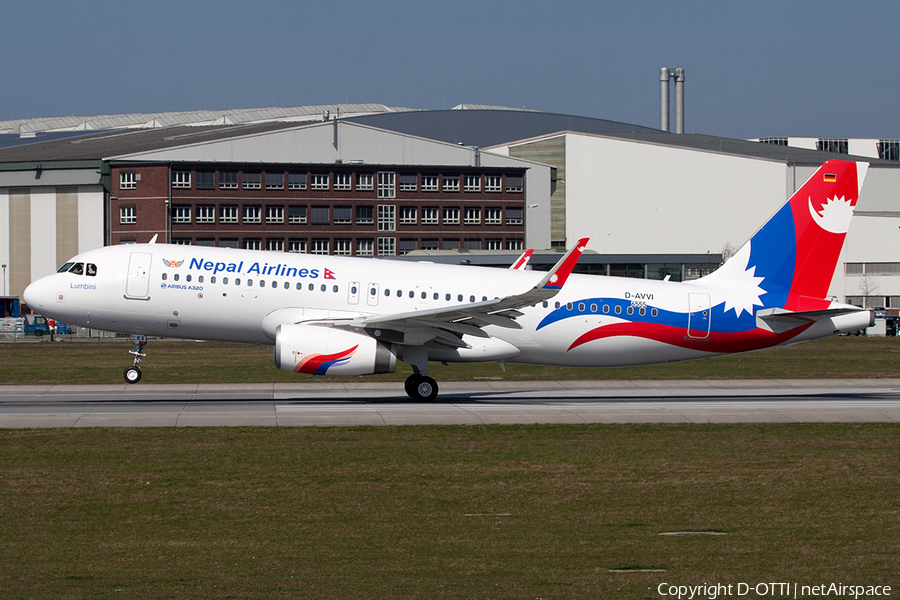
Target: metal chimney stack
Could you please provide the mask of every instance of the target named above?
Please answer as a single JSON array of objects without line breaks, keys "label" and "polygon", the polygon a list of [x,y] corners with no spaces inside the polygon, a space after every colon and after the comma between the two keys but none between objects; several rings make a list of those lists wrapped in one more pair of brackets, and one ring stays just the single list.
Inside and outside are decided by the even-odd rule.
[{"label": "metal chimney stack", "polygon": [[660,68],[660,129],[664,131],[669,131],[669,87],[670,79],[675,79],[675,133],[684,133],[684,83],[685,77],[683,68],[664,68]]}]

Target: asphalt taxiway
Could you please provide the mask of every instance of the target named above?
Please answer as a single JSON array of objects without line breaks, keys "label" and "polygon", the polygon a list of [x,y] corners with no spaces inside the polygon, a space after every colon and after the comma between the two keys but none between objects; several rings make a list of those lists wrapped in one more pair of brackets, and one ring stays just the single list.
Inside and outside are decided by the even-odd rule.
[{"label": "asphalt taxiway", "polygon": [[64,385],[0,386],[0,428],[204,426],[357,426],[362,425],[592,423],[772,423],[811,422],[900,422],[900,379],[831,380],[586,381],[522,382],[488,381],[440,382],[441,394],[433,403],[414,403],[405,396],[399,383],[233,384],[68,386]]}]

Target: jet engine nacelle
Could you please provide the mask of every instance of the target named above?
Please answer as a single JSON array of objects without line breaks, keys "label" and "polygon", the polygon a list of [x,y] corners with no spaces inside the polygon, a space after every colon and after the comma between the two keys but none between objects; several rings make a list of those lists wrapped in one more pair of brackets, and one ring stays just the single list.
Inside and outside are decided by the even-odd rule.
[{"label": "jet engine nacelle", "polygon": [[278,368],[292,372],[322,375],[338,375],[351,376],[394,372],[397,358],[397,346],[378,341],[370,337],[330,327],[298,324],[282,324],[276,328],[275,351],[275,363]]}]

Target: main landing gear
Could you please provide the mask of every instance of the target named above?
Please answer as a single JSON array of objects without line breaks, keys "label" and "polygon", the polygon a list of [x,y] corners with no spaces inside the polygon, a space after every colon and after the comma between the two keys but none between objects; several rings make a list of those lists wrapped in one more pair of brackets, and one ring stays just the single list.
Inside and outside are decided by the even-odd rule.
[{"label": "main landing gear", "polygon": [[147,343],[147,339],[145,335],[137,335],[133,343],[133,349],[128,352],[134,356],[134,361],[133,366],[126,368],[124,372],[124,378],[127,383],[132,384],[139,382],[142,374],[138,364],[147,356],[142,350]]},{"label": "main landing gear", "polygon": [[408,396],[415,401],[424,402],[430,402],[434,400],[438,394],[438,386],[436,381],[430,377],[415,373],[406,379],[405,384],[405,390]]}]

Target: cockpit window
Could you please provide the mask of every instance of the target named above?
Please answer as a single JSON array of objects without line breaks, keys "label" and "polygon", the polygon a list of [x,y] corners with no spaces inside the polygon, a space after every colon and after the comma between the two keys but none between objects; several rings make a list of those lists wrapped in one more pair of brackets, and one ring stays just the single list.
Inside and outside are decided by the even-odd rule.
[{"label": "cockpit window", "polygon": [[83,275],[84,271],[84,263],[78,262],[80,263],[75,263],[73,267],[70,270],[70,272],[76,275]]},{"label": "cockpit window", "polygon": [[63,273],[69,271],[72,267],[75,264],[71,262],[68,262],[63,265],[57,270],[57,273]]},{"label": "cockpit window", "polygon": [[86,275],[89,276],[96,276],[97,272],[97,267],[95,264],[91,263],[87,263],[86,268]]}]

